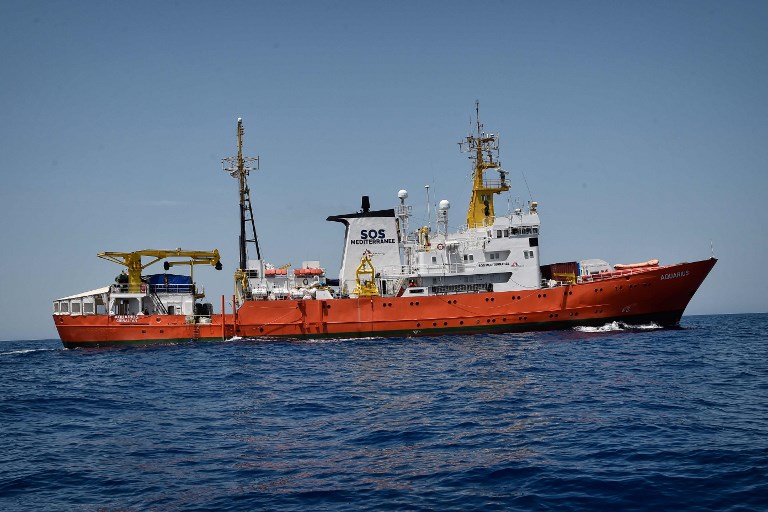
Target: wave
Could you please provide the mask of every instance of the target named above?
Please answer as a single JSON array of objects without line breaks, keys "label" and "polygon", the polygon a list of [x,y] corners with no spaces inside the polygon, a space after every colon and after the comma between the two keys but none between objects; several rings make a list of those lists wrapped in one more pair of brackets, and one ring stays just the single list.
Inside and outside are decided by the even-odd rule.
[{"label": "wave", "polygon": [[61,350],[57,348],[38,348],[36,349],[23,349],[15,350],[4,352],[0,352],[0,356],[14,355],[30,353],[37,352],[51,351],[56,350]]},{"label": "wave", "polygon": [[607,323],[602,326],[597,327],[589,326],[578,326],[573,328],[575,331],[592,333],[597,332],[610,332],[630,330],[650,330],[661,329],[663,327],[653,322],[646,324],[633,325],[618,321],[612,321],[614,322]]}]

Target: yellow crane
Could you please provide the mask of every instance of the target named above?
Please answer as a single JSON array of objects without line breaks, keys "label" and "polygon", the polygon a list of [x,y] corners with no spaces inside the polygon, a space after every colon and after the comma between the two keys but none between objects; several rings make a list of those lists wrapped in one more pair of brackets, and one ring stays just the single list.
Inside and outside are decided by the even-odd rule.
[{"label": "yellow crane", "polygon": [[[185,261],[166,261],[164,267],[167,271],[173,265],[192,265],[210,264],[218,270],[222,269],[218,250],[208,251],[190,251],[179,248],[172,250],[164,250],[148,249],[130,252],[107,252],[97,253],[99,257],[127,267],[128,271],[128,293],[141,293],[141,273],[143,269],[163,259],[176,258],[185,258]],[[154,259],[145,264],[141,261],[143,257],[149,257]]]}]

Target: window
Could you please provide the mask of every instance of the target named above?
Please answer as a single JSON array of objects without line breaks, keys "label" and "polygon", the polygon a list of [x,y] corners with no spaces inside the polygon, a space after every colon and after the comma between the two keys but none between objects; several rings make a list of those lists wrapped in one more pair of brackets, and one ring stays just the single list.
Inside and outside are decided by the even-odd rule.
[{"label": "window", "polygon": [[66,302],[62,302],[61,305],[61,312],[64,313],[68,313],[69,311],[69,304]]},{"label": "window", "polygon": [[512,228],[511,231],[512,235],[514,236],[519,234],[519,229],[517,228]]},{"label": "window", "polygon": [[504,238],[505,237],[509,237],[510,235],[510,231],[509,229],[505,229],[503,233]]},{"label": "window", "polygon": [[87,302],[83,304],[83,313],[89,314],[93,314],[94,310],[94,304],[92,303]]},{"label": "window", "polygon": [[54,313],[58,313],[59,311],[59,304],[58,302],[54,302],[53,304],[54,308]]},{"label": "window", "polygon": [[503,232],[502,230],[498,230],[496,231],[497,237],[498,238],[502,238],[502,234]]},{"label": "window", "polygon": [[528,250],[524,251],[524,257],[525,259],[529,259],[528,251],[526,251]]},{"label": "window", "polygon": [[434,255],[432,258],[432,263],[437,263],[437,259]]},{"label": "window", "polygon": [[533,238],[529,238],[529,246],[532,247],[537,247],[538,245],[538,238],[536,237],[531,237]]},{"label": "window", "polygon": [[73,313],[77,313],[79,314],[81,310],[81,306],[80,302],[72,302],[71,305],[71,312]]}]

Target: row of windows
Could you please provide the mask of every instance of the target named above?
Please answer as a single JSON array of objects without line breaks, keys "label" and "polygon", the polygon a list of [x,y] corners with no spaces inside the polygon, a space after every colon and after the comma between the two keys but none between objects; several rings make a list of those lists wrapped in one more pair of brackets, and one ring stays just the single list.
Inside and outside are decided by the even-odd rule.
[{"label": "row of windows", "polygon": [[[521,227],[515,227],[508,229],[500,229],[496,230],[496,238],[504,238],[512,236],[525,235],[536,235],[540,232],[538,226],[525,226]],[[487,236],[492,237],[492,233],[489,231]]]},{"label": "row of windows", "polygon": [[[81,302],[77,301],[71,302],[71,312],[70,309],[70,303],[63,301],[61,302],[54,302],[54,313],[70,313],[77,314],[81,313]],[[94,304],[90,302],[82,303],[82,312],[86,314],[92,314],[94,311]]]}]

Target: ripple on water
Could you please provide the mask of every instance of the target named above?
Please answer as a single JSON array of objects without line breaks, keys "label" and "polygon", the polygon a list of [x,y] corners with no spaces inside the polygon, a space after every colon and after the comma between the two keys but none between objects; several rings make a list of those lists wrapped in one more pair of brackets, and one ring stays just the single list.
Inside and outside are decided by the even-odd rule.
[{"label": "ripple on water", "polygon": [[268,342],[240,339],[222,343],[199,343],[103,350],[62,350],[58,341],[2,342],[0,353],[0,438],[6,441],[0,469],[0,505],[1,509],[338,510],[764,510],[768,493],[768,362],[768,315],[685,317],[682,330],[665,330],[650,326],[610,326],[593,330],[409,339],[323,340],[319,342]]}]

